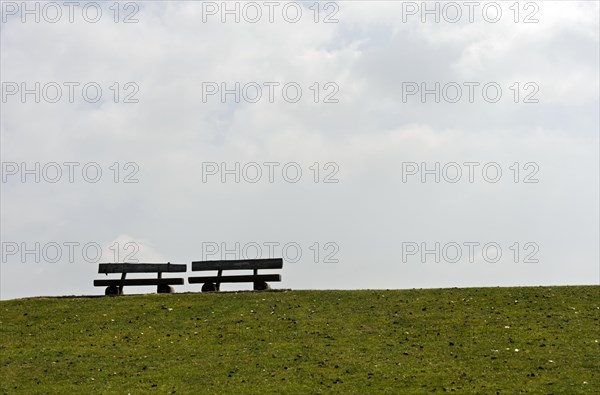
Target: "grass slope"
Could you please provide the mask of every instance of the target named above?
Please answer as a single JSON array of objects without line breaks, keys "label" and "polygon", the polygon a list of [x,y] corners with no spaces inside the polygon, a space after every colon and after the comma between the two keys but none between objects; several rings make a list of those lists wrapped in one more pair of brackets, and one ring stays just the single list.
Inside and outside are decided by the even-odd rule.
[{"label": "grass slope", "polygon": [[291,393],[296,394],[341,393],[423,393],[440,392],[514,393],[525,392],[566,394],[593,393],[600,387],[600,286],[552,287],[373,291],[308,291],[154,295],[90,298],[35,298],[0,302],[1,338],[0,342],[1,392],[8,394],[101,394]]}]

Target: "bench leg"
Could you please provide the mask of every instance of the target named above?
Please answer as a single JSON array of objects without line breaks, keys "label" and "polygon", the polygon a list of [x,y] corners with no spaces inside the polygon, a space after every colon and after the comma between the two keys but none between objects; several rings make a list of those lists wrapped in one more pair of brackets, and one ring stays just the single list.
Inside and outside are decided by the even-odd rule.
[{"label": "bench leg", "polygon": [[173,293],[173,288],[167,284],[161,284],[157,286],[157,293]]},{"label": "bench leg", "polygon": [[110,296],[122,295],[120,294],[122,293],[121,291],[122,287],[114,286],[114,285],[112,286],[108,286],[105,290],[105,295]]},{"label": "bench leg", "polygon": [[217,285],[213,283],[204,283],[201,289],[202,292],[213,292],[218,291]]},{"label": "bench leg", "polygon": [[268,283],[267,283],[264,281],[257,281],[255,282],[254,283],[254,288],[252,289],[259,291],[266,290],[270,290],[271,288]]},{"label": "bench leg", "polygon": [[[118,295],[122,295],[123,293],[123,287],[122,285],[118,287]],[[123,272],[121,276],[121,280],[124,280],[126,278],[126,274],[128,273]]]},{"label": "bench leg", "polygon": [[[216,284],[216,289],[214,290],[219,291],[220,291],[220,286],[221,284],[222,283],[218,282]],[[222,274],[222,270],[218,270],[218,277],[221,277]]]},{"label": "bench leg", "polygon": [[[173,288],[167,284],[159,284],[157,287],[157,293],[173,293]],[[158,279],[162,279],[162,272],[159,271],[157,275],[157,277]]]}]

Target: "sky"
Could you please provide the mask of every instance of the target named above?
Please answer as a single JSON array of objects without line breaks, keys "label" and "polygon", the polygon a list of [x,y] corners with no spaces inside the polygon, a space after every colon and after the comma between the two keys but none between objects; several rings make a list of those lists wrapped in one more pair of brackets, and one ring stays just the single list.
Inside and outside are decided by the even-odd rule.
[{"label": "sky", "polygon": [[[254,2],[147,1],[127,2],[1,2],[0,42],[2,94],[0,119],[2,160],[0,299],[62,295],[102,295],[105,289],[92,286],[101,262],[164,262],[283,257],[282,282],[270,284],[274,288],[305,289],[385,289],[600,284],[599,227],[599,1],[481,2],[396,2],[392,1]],[[200,291],[200,284],[177,286],[175,292]],[[125,293],[154,292],[153,287],[127,287]],[[222,286],[222,290],[249,289],[249,284]]]}]

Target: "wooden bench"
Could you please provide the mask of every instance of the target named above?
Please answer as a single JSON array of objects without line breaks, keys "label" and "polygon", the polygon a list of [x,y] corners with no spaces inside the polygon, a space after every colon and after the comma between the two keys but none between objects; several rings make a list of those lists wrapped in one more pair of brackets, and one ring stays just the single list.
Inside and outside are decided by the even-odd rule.
[{"label": "wooden bench", "polygon": [[[277,274],[258,274],[258,269],[282,269],[283,265],[283,259],[279,258],[273,259],[230,260],[210,261],[196,261],[192,262],[192,271],[218,271],[217,276],[188,277],[189,284],[202,283],[202,292],[219,291],[221,283],[237,283],[252,282],[254,285],[254,290],[266,290],[271,288],[266,282],[281,281],[281,275]],[[254,274],[248,275],[236,275],[222,276],[223,270],[252,270]]]},{"label": "wooden bench", "polygon": [[[188,266],[184,264],[174,264],[168,263],[100,263],[98,273],[108,274],[111,273],[121,273],[121,279],[110,279],[94,280],[94,286],[106,286],[105,295],[121,295],[124,286],[148,286],[157,285],[157,293],[172,293],[172,287],[169,285],[184,285],[184,278],[162,278],[162,273],[169,272],[186,272]],[[127,273],[157,273],[157,278],[146,278],[126,279]]]}]

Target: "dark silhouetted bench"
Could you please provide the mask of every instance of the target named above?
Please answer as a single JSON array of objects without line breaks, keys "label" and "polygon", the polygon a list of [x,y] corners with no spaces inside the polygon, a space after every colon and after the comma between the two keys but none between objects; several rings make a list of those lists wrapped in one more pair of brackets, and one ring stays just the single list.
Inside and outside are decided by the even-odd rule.
[{"label": "dark silhouetted bench", "polygon": [[[252,282],[254,286],[254,290],[266,290],[271,288],[267,282],[281,281],[281,275],[277,274],[258,274],[258,270],[263,269],[282,269],[283,265],[283,259],[279,258],[272,259],[227,260],[213,261],[196,261],[192,262],[192,271],[218,271],[217,276],[188,277],[189,284],[202,283],[202,292],[215,291],[220,291],[220,283],[239,283]],[[252,270],[254,274],[248,275],[221,275],[225,270]]]},{"label": "dark silhouetted bench", "polygon": [[[110,279],[94,280],[94,286],[106,286],[105,295],[121,295],[124,286],[148,286],[157,285],[157,293],[172,293],[172,289],[171,285],[184,285],[184,278],[162,278],[162,273],[175,272],[186,272],[188,266],[184,264],[158,263],[100,263],[98,273],[108,274],[111,273],[121,273],[121,279]],[[157,273],[157,278],[146,278],[126,279],[127,273]]]}]

